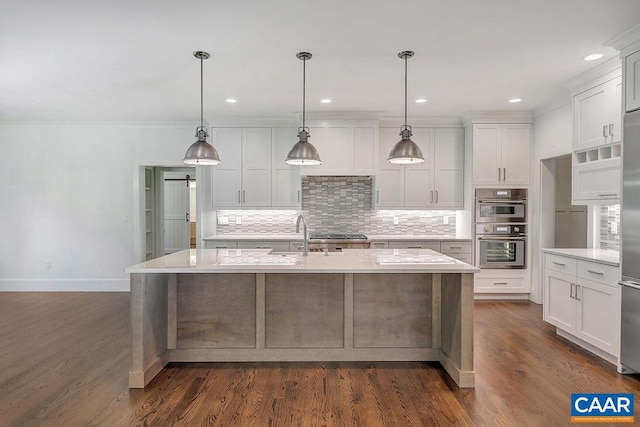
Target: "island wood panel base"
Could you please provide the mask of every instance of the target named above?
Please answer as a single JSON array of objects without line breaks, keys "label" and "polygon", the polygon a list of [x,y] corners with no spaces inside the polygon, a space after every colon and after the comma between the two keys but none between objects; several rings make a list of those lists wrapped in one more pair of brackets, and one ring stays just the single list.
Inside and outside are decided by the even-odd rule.
[{"label": "island wood panel base", "polygon": [[130,388],[143,388],[168,362],[311,361],[439,361],[460,387],[474,387],[473,354],[473,273],[336,273],[320,274],[298,273],[180,273],[159,273],[145,274],[133,273],[131,277],[131,306],[133,358],[129,384]]}]

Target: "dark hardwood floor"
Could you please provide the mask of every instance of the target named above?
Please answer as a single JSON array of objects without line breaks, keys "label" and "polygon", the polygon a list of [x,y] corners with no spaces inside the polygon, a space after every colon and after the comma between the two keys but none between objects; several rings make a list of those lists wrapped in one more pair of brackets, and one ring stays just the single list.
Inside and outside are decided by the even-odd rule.
[{"label": "dark hardwood floor", "polygon": [[422,426],[445,425],[514,426],[549,426],[570,425],[570,394],[577,392],[620,392],[640,394],[640,377],[618,375],[613,366],[556,335],[554,329],[543,322],[541,306],[519,302],[477,302],[475,306],[475,351],[476,389],[459,389],[437,363],[376,362],[328,363],[223,363],[171,364],[143,390],[128,390],[129,351],[129,299],[127,293],[0,293],[0,426],[118,426],[139,425],[162,426],[178,425],[189,426]]}]

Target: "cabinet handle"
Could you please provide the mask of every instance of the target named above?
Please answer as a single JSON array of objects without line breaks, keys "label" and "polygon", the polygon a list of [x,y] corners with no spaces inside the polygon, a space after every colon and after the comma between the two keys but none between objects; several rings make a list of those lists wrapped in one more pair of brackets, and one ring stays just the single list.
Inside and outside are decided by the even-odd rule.
[{"label": "cabinet handle", "polygon": [[242,191],[238,190],[238,202],[240,205],[241,201],[241,192]]},{"label": "cabinet handle", "polygon": [[376,190],[376,203],[379,203],[379,192],[380,191]]},{"label": "cabinet handle", "polygon": [[575,299],[574,292],[575,294],[575,285],[576,284],[572,283],[570,285],[570,298]]},{"label": "cabinet handle", "polygon": [[189,222],[189,212],[186,212],[186,222]]},{"label": "cabinet handle", "polygon": [[614,127],[614,124],[612,123],[610,124],[609,125],[609,135],[613,137],[614,135],[613,131]]},{"label": "cabinet handle", "polygon": [[243,197],[243,204],[246,203],[246,191],[244,190],[242,191]]},{"label": "cabinet handle", "polygon": [[506,182],[506,168],[503,168],[503,182]]},{"label": "cabinet handle", "polygon": [[420,246],[408,246],[407,249],[422,249],[422,247]]},{"label": "cabinet handle", "polygon": [[598,275],[604,276],[604,272],[597,271],[591,270],[587,270],[587,272]]},{"label": "cabinet handle", "polygon": [[436,189],[435,193],[436,197],[435,202],[438,203],[438,199],[439,199],[438,195],[438,191]]},{"label": "cabinet handle", "polygon": [[433,191],[430,192],[431,197],[430,199],[430,203],[433,203],[434,200],[433,195]]},{"label": "cabinet handle", "polygon": [[300,201],[300,190],[298,190],[297,193],[297,200],[299,204]]},{"label": "cabinet handle", "polygon": [[599,194],[599,197],[604,197],[617,196],[617,193],[607,193],[603,194]]},{"label": "cabinet handle", "polygon": [[450,246],[450,249],[462,249],[462,247],[460,246]]},{"label": "cabinet handle", "polygon": [[554,261],[553,262],[554,265],[562,266],[563,267],[567,265],[564,263],[562,263]]},{"label": "cabinet handle", "polygon": [[604,125],[603,128],[603,137],[606,138],[607,136],[607,125]]},{"label": "cabinet handle", "polygon": [[502,181],[501,180],[501,168],[498,167],[498,182]]},{"label": "cabinet handle", "polygon": [[506,282],[494,282],[493,285],[498,285],[505,286],[509,284]]},{"label": "cabinet handle", "polygon": [[576,285],[575,298],[576,300],[581,301],[581,298],[579,296],[579,291],[581,286],[580,285]]}]

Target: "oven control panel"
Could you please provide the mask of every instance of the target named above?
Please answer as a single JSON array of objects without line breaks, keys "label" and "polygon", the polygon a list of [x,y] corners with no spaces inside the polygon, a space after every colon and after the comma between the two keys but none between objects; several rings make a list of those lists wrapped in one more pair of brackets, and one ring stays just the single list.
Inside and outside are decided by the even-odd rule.
[{"label": "oven control panel", "polygon": [[476,235],[502,235],[509,236],[526,235],[526,224],[503,224],[490,223],[486,224],[476,224]]}]

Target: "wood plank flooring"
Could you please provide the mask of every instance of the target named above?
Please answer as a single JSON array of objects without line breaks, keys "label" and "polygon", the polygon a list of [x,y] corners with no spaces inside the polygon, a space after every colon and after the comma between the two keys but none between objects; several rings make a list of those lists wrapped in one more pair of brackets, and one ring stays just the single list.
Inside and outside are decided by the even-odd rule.
[{"label": "wood plank flooring", "polygon": [[554,328],[543,322],[541,306],[529,303],[482,301],[475,304],[475,351],[476,389],[458,389],[438,363],[415,362],[289,363],[177,363],[169,365],[143,390],[129,390],[127,385],[130,360],[129,293],[0,293],[0,426],[430,426],[555,426],[570,425],[570,394],[577,392],[620,392],[640,394],[640,376],[619,376],[613,366],[556,335]]}]

